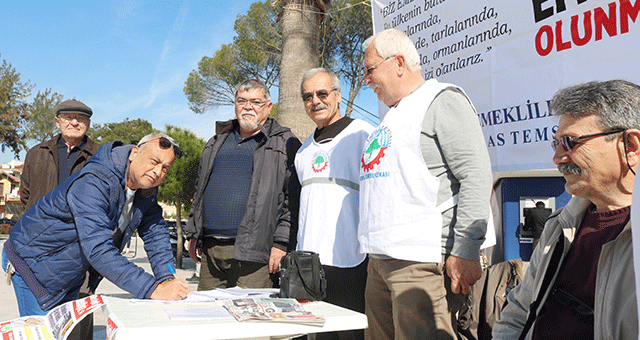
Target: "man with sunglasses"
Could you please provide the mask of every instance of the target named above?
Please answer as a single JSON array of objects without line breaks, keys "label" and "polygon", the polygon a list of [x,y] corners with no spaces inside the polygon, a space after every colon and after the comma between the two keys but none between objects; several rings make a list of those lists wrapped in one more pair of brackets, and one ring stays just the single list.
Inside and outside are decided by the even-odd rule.
[{"label": "man with sunglasses", "polygon": [[[76,99],[71,99],[59,103],[55,109],[55,123],[60,132],[56,137],[38,144],[33,147],[27,152],[20,180],[20,199],[25,212],[39,199],[55,188],[58,184],[62,183],[70,176],[82,168],[89,158],[98,151],[100,145],[88,138],[86,134],[90,126],[90,120],[93,113],[91,108]],[[93,335],[93,317],[86,317],[71,333],[69,340],[80,339],[86,339]],[[85,284],[80,291],[80,298],[94,293]]]},{"label": "man with sunglasses", "polygon": [[369,327],[365,332],[367,339],[417,339],[456,338],[456,314],[471,286],[481,277],[480,248],[486,235],[492,179],[489,156],[474,107],[462,89],[453,85],[440,83],[433,79],[425,81],[421,73],[419,55],[413,43],[402,31],[390,28],[371,37],[363,43],[365,75],[364,81],[390,109],[368,139],[361,155],[360,188],[360,221],[358,234],[361,250],[369,254],[368,272],[365,298]]},{"label": "man with sunglasses", "polygon": [[270,275],[279,271],[280,259],[294,247],[297,221],[299,186],[292,163],[300,144],[289,128],[280,126],[275,120],[269,117],[273,105],[270,99],[269,89],[260,81],[251,79],[239,84],[235,96],[235,107],[236,119],[216,123],[216,133],[205,146],[196,184],[196,191],[185,234],[189,242],[189,255],[198,263],[196,244],[202,240],[202,262],[199,279],[198,290],[208,290],[219,287],[269,288],[273,286]]},{"label": "man with sunglasses", "polygon": [[621,80],[585,82],[560,90],[552,98],[551,107],[559,122],[552,144],[554,152],[553,160],[566,180],[565,190],[574,196],[566,206],[551,214],[546,223],[538,245],[534,250],[527,272],[522,283],[510,292],[507,298],[507,304],[493,330],[493,339],[627,339],[638,339],[638,325],[630,214],[633,187],[640,158],[640,89],[637,85]]},{"label": "man with sunglasses", "polygon": [[[35,203],[13,227],[3,249],[3,267],[10,275],[18,303],[20,315],[43,315],[53,307],[78,298],[79,289],[85,280],[85,274],[90,266],[95,270],[89,279],[89,286],[95,288],[103,276],[122,289],[131,293],[134,298],[147,298],[165,300],[180,300],[189,293],[187,283],[174,277],[172,271],[174,261],[167,228],[157,201],[157,188],[181,152],[176,142],[164,134],[154,133],[143,137],[137,146],[115,141],[102,146],[83,168]],[[147,273],[119,253],[136,230],[143,240],[154,275]]]},{"label": "man with sunglasses", "polygon": [[[359,198],[359,174],[361,150],[373,127],[366,122],[348,117],[342,117],[339,106],[342,100],[339,79],[332,71],[322,68],[308,70],[303,76],[301,86],[301,94],[307,115],[317,126],[315,132],[308,137],[296,154],[295,163],[299,180],[302,186],[300,201],[300,213],[297,249],[317,252],[320,256],[327,281],[326,297],[325,301],[360,312],[364,312],[364,290],[366,282],[366,255],[359,252],[359,245],[357,237]],[[364,335],[363,329],[336,333],[318,333],[315,339],[362,339]]]}]

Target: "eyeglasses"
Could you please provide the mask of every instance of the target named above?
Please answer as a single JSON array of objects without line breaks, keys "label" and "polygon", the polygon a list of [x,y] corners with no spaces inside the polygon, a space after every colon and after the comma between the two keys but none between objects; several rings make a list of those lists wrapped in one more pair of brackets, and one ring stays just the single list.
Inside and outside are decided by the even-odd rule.
[{"label": "eyeglasses", "polygon": [[[173,143],[168,139],[164,137],[159,137],[158,139],[160,148],[164,150],[166,150],[170,148],[173,148],[174,154],[176,158],[181,158],[182,156],[186,156],[186,152],[184,152],[180,149],[178,145]],[[139,147],[151,141],[156,140],[154,139],[148,141],[141,143],[140,142],[137,146]]]},{"label": "eyeglasses", "polygon": [[59,118],[66,122],[70,122],[74,120],[74,119],[78,121],[79,123],[83,123],[85,124],[89,122],[89,117],[83,114],[59,113],[58,118]]},{"label": "eyeglasses", "polygon": [[[315,92],[315,97],[316,95],[320,100],[324,100],[327,99],[330,94],[331,93],[335,91],[336,91],[336,89],[332,89],[329,91],[323,89]],[[302,100],[305,102],[311,101],[313,99],[314,93],[310,92],[311,93],[303,93],[302,96]]]},{"label": "eyeglasses", "polygon": [[236,106],[243,107],[248,103],[253,107],[260,107],[264,106],[267,102],[268,101],[263,101],[256,99],[252,99],[248,100],[243,98],[236,98],[235,102]]},{"label": "eyeglasses", "polygon": [[552,148],[555,152],[561,144],[566,151],[570,151],[579,144],[579,141],[587,138],[603,136],[623,132],[627,129],[615,129],[608,131],[592,134],[575,137],[563,136],[558,140],[554,138],[551,143]]},{"label": "eyeglasses", "polygon": [[386,59],[382,60],[375,64],[369,67],[366,67],[364,71],[364,76],[366,77],[371,75],[374,69],[375,69],[381,65],[381,64],[390,59],[395,58],[395,54],[394,56],[387,57]]}]

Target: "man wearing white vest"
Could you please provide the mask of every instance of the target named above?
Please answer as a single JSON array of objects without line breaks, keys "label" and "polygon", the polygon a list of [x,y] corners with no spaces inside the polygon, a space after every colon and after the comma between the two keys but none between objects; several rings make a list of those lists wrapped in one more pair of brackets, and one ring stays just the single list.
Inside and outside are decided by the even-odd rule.
[{"label": "man wearing white vest", "polygon": [[361,251],[370,255],[365,296],[369,328],[365,331],[366,339],[456,339],[455,314],[470,288],[481,276],[479,252],[486,234],[492,180],[489,156],[474,107],[462,89],[456,86],[422,78],[418,54],[411,40],[401,30],[389,29],[377,34],[364,41],[365,59],[365,82],[390,109],[367,140],[361,158],[360,185],[360,219],[358,234]]},{"label": "man wearing white vest", "polygon": [[[296,154],[295,163],[296,171],[302,187],[300,199],[300,207],[297,249],[318,252],[327,278],[327,294],[325,301],[360,312],[364,312],[364,293],[366,281],[367,259],[365,254],[360,253],[357,232],[359,217],[359,177],[362,148],[373,127],[366,122],[348,117],[341,117],[339,105],[342,101],[339,78],[331,71],[323,68],[316,68],[308,71],[302,76],[301,93],[307,115],[316,123],[317,127],[314,133],[308,137]],[[315,339],[363,339],[364,333],[361,329],[334,333],[318,333]]]}]

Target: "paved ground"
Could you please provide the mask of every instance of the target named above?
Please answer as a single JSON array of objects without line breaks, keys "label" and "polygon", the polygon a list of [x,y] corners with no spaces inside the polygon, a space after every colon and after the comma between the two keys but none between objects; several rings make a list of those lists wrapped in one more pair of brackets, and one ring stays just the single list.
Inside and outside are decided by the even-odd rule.
[{"label": "paved ground", "polygon": [[[0,281],[0,315],[0,321],[7,321],[19,317],[18,308],[12,286],[6,284],[6,275],[4,271],[0,271],[3,275]],[[131,250],[135,249],[135,254],[132,252],[126,254],[132,262],[146,270],[147,272],[152,273],[146,254],[144,250],[142,240],[138,238],[137,243],[132,239]],[[191,281],[187,279],[192,278],[195,270],[195,262],[188,258],[183,258],[183,268],[175,270],[178,277],[183,280],[189,282],[189,289],[194,292],[197,287],[197,281]],[[97,293],[113,296],[126,297],[130,296],[129,293],[119,288],[107,280],[102,280],[97,290]],[[94,313],[94,339],[105,339],[106,335],[106,319],[100,310]],[[6,235],[0,235],[0,250],[6,239]]]}]

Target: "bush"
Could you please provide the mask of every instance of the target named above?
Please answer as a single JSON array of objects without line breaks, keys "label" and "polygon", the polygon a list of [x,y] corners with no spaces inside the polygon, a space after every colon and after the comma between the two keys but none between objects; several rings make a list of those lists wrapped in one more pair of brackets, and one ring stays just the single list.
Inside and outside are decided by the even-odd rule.
[{"label": "bush", "polygon": [[10,230],[11,230],[12,226],[8,224],[0,224],[0,234],[9,234]]}]

